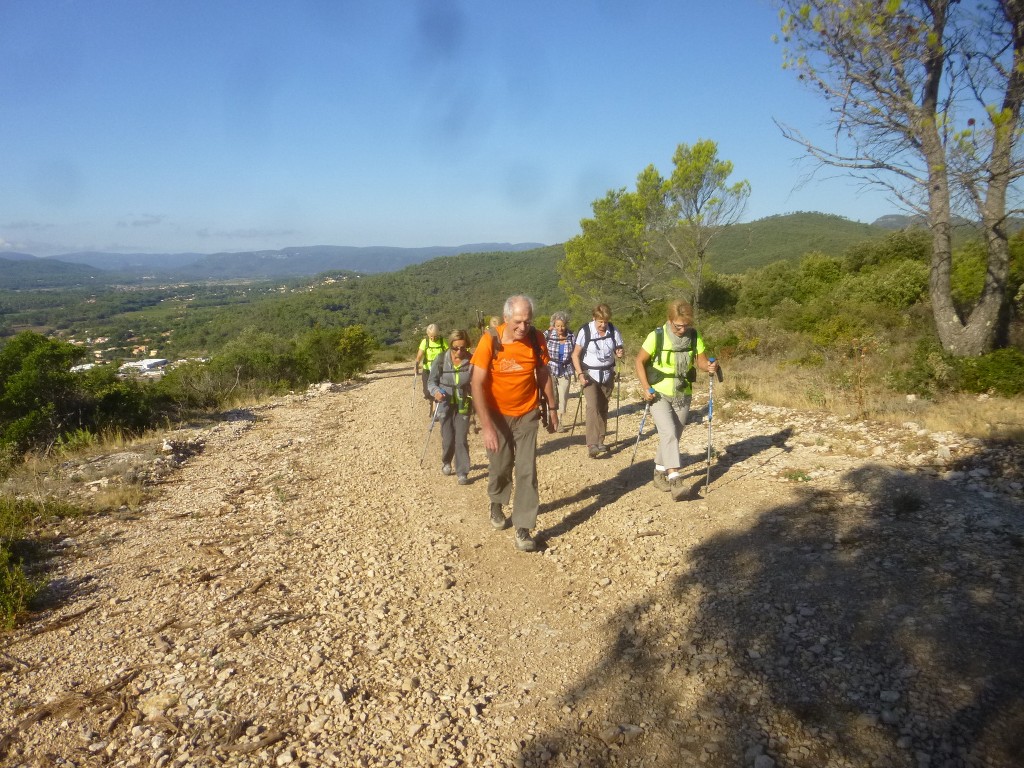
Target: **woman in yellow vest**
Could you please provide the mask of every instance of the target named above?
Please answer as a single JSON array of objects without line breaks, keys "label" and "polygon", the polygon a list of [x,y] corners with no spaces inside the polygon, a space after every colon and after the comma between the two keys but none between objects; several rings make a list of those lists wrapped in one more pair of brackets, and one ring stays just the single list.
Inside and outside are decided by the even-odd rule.
[{"label": "woman in yellow vest", "polygon": [[655,458],[654,487],[670,492],[676,502],[687,496],[680,470],[682,463],[679,448],[680,437],[687,420],[692,394],[692,384],[696,377],[696,367],[713,375],[717,367],[716,363],[708,359],[703,338],[693,325],[693,311],[691,305],[681,299],[669,303],[666,324],[650,333],[645,340],[635,360],[635,368],[645,399],[651,403],[650,410],[658,432],[659,442]]},{"label": "woman in yellow vest", "polygon": [[448,345],[445,339],[441,337],[439,325],[432,323],[426,327],[426,337],[422,339],[419,345],[415,362],[416,371],[420,374],[421,378],[423,396],[429,403],[429,411],[428,415],[432,417],[436,406],[435,402],[428,389],[428,378],[430,369],[435,359],[448,349]]}]

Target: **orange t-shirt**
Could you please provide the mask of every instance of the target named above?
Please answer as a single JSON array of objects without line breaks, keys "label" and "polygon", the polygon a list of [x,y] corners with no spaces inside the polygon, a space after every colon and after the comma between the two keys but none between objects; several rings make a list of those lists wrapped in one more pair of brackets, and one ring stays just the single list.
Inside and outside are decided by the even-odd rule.
[{"label": "orange t-shirt", "polygon": [[[538,362],[533,348],[528,339],[503,343],[501,351],[494,357],[494,337],[488,332],[482,336],[471,359],[472,365],[491,372],[484,389],[488,407],[508,416],[522,416],[536,408],[539,400],[537,383],[534,371],[539,366],[546,366],[549,361],[545,342],[537,330],[531,327],[529,332],[536,335],[541,358]],[[500,339],[506,327],[504,323],[495,330]]]}]

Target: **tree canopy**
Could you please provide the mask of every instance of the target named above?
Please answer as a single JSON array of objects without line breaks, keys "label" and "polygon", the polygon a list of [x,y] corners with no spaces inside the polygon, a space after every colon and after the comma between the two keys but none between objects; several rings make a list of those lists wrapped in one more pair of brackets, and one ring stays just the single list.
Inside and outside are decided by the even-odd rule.
[{"label": "tree canopy", "polygon": [[581,220],[581,234],[567,242],[565,259],[560,266],[561,286],[577,305],[591,305],[600,301],[612,303],[622,312],[644,314],[656,303],[682,292],[698,310],[710,244],[719,232],[737,221],[750,194],[749,182],[741,181],[730,186],[727,181],[733,170],[732,163],[718,158],[716,142],[701,139],[693,145],[679,144],[673,157],[674,169],[670,177],[664,179],[652,164],[638,174],[634,192],[623,188],[608,191],[604,197],[593,202],[593,217]]},{"label": "tree canopy", "polygon": [[[947,352],[968,357],[989,351],[1006,331],[1009,265],[1008,218],[1024,164],[1020,149],[1021,103],[1024,98],[1024,0],[980,0],[970,3],[942,0],[778,0],[786,55],[785,64],[820,93],[831,108],[835,143],[825,147],[810,140],[795,128],[780,124],[785,136],[802,145],[821,164],[850,169],[870,184],[883,186],[905,207],[926,217],[931,235],[929,293],[939,339]],[[959,213],[981,222],[986,252],[986,277],[981,295],[971,308],[959,307],[951,292],[953,215]]]}]

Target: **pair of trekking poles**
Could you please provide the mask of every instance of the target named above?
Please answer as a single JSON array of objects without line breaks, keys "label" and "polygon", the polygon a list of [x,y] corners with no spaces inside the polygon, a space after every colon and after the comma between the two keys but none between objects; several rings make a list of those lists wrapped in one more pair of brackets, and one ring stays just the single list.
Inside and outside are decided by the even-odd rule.
[{"label": "pair of trekking poles", "polygon": [[[708,425],[707,459],[706,464],[705,498],[707,498],[708,489],[710,484],[710,474],[713,439],[712,429],[713,411],[713,385],[716,375],[720,383],[723,379],[722,367],[717,367],[715,376],[709,375],[709,395],[707,419]],[[645,423],[650,410],[651,401],[646,401],[633,453],[631,458],[630,465],[634,463],[638,447],[642,436]],[[708,362],[715,362],[715,357],[709,357]]]}]

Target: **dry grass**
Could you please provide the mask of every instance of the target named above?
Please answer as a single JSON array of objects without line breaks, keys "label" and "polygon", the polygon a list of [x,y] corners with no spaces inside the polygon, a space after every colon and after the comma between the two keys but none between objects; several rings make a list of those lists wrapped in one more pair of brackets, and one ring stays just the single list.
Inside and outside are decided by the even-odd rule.
[{"label": "dry grass", "polygon": [[836,415],[895,424],[912,422],[932,432],[951,432],[984,439],[1024,439],[1024,398],[1003,398],[998,396],[957,394],[931,400],[898,394],[884,388],[877,373],[851,376],[849,370],[826,362],[819,367],[811,368],[753,358],[729,360],[725,382],[720,386],[724,396],[801,410],[830,412]]},{"label": "dry grass", "polygon": [[66,444],[50,455],[32,454],[27,456],[22,464],[15,466],[0,487],[0,493],[18,498],[26,498],[41,504],[50,501],[70,502],[84,513],[107,512],[125,508],[135,511],[146,499],[145,489],[136,479],[135,472],[138,467],[152,461],[161,454],[161,437],[152,434],[139,438],[129,438],[117,432],[90,440],[82,440]]}]

